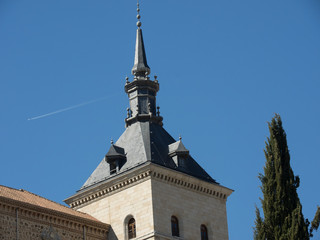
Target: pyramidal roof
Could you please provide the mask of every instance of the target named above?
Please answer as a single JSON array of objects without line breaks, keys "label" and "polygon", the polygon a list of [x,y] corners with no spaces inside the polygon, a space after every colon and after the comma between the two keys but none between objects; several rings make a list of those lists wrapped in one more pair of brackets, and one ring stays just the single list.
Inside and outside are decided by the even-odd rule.
[{"label": "pyramidal roof", "polygon": [[[156,75],[154,80],[149,79],[150,69],[147,63],[146,56],[142,34],[139,10],[138,4],[137,27],[138,25],[135,49],[135,56],[134,65],[132,69],[133,81],[131,82],[126,78],[125,90],[129,98],[130,108],[127,109],[126,128],[124,132],[114,144],[113,141],[108,152],[94,171],[81,188],[80,191],[97,184],[105,182],[117,175],[122,174],[134,168],[150,162],[174,170],[187,174],[208,182],[217,183],[191,156],[183,144],[181,140],[176,141],[163,127],[162,118],[160,115],[159,108],[156,103],[156,95],[159,90],[159,85]],[[117,162],[117,169],[116,173],[112,171],[110,163],[119,156],[119,162]],[[177,158],[183,159],[183,164],[178,164]]]}]

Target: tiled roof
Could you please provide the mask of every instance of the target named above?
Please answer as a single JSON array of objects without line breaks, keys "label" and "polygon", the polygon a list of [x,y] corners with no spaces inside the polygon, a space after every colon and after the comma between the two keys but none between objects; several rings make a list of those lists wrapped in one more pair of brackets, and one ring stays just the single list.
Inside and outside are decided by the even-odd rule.
[{"label": "tiled roof", "polygon": [[16,189],[1,185],[0,186],[0,200],[4,198],[10,200],[12,200],[17,201],[23,204],[24,203],[29,204],[27,205],[32,205],[50,210],[56,211],[61,213],[66,214],[101,223],[100,221],[89,215],[72,209],[55,202],[47,199],[25,190],[21,189]]}]

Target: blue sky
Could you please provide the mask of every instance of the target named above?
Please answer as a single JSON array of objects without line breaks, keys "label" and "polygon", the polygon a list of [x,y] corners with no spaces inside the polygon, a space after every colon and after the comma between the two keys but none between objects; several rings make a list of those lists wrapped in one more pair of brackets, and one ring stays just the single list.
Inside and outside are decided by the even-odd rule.
[{"label": "blue sky", "polygon": [[[320,2],[316,0],[298,0],[268,1],[246,0],[211,1],[172,0],[153,1],[142,0],[141,5],[142,25],[148,61],[152,74],[158,75],[160,90],[157,99],[166,130],[178,139],[180,133],[189,152],[209,174],[223,185],[236,190],[227,201],[229,235],[232,240],[252,239],[255,207],[259,202],[260,193],[258,175],[263,169],[265,159],[263,150],[268,132],[267,123],[277,112],[281,115],[288,139],[294,173],[302,178],[299,193],[305,216],[310,219],[320,203],[320,192],[318,188],[320,163],[319,159],[320,133]],[[131,70],[133,64],[136,23],[136,2],[132,0],[103,1],[65,0],[46,1],[42,0],[0,0],[0,142],[1,164],[0,184],[16,188],[23,188],[60,203],[79,189],[107,152],[111,138],[116,140],[124,130],[124,122],[128,100],[124,91],[125,75],[132,79]],[[103,100],[32,121],[27,119],[101,98]]]}]

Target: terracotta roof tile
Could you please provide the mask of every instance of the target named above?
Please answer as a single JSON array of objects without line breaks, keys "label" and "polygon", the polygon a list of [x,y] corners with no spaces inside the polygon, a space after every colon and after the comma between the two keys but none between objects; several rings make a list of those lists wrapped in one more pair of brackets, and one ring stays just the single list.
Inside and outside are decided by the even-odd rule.
[{"label": "terracotta roof tile", "polygon": [[56,211],[66,214],[72,215],[78,217],[79,217],[93,221],[99,222],[102,223],[100,221],[89,215],[72,209],[55,202],[47,199],[25,190],[21,189],[16,189],[0,185],[0,197],[3,197],[9,199],[15,200],[20,202],[29,204]]}]

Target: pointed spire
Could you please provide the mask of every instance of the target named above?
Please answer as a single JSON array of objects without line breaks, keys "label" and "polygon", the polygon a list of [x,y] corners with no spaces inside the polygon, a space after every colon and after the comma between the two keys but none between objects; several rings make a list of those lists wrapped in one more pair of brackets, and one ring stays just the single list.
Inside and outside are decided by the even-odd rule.
[{"label": "pointed spire", "polygon": [[135,52],[135,56],[134,65],[132,69],[132,73],[134,76],[133,81],[126,81],[125,88],[126,93],[128,94],[130,106],[125,121],[127,127],[136,122],[146,122],[146,121],[158,124],[162,126],[162,121],[163,119],[160,115],[159,109],[156,104],[156,96],[159,89],[159,84],[156,75],[154,80],[151,80],[149,76],[150,72],[150,69],[147,63],[146,55],[144,45],[141,28],[139,3],[138,1],[137,16],[137,25],[138,29],[137,30]]},{"label": "pointed spire", "polygon": [[140,14],[139,1],[137,4],[137,20],[138,18],[137,24],[138,28],[137,30],[136,39],[135,54],[134,65],[132,69],[132,74],[135,76],[146,76],[150,74],[150,69],[147,63],[146,55],[144,45],[141,27],[140,17],[141,18]]}]

